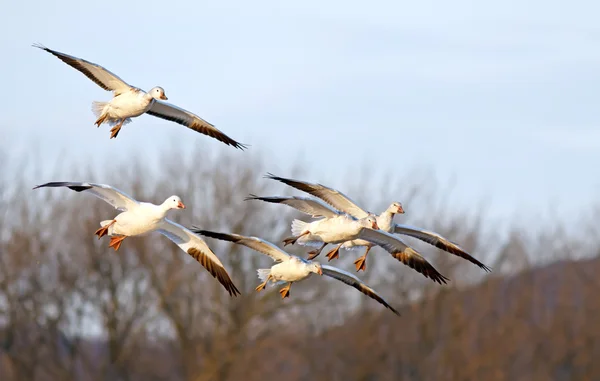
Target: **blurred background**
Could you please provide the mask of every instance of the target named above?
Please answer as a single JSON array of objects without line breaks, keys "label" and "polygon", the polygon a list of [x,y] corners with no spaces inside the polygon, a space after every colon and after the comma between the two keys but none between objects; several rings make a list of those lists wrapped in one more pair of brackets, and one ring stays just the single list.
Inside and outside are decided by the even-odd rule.
[{"label": "blurred background", "polygon": [[[2,4],[0,80],[0,217],[0,380],[328,380],[600,380],[600,279],[599,180],[600,142],[598,100],[600,52],[599,3],[588,0],[567,2],[529,1],[478,2],[306,1],[302,2],[106,1],[93,3],[70,0],[54,2],[15,2]],[[273,264],[270,259],[242,247],[206,238],[243,294],[234,299],[195,261],[159,234],[126,240],[117,254],[93,235],[101,220],[112,218],[116,212],[95,197],[62,189],[30,189],[47,181],[91,181],[110,184],[141,200],[159,203],[172,194],[180,195],[188,208],[170,216],[182,225],[257,236],[278,244],[288,235],[292,218],[308,219],[286,207],[242,200],[248,195],[303,195],[262,176],[267,172],[335,187],[377,214],[394,201],[402,202],[407,213],[395,219],[441,233],[493,269],[491,274],[431,246],[405,238],[452,282],[440,287],[375,248],[365,273],[357,274],[403,314],[399,318],[374,301],[335,280],[314,278],[294,285],[290,298],[282,301],[275,287],[256,294],[256,269]],[[95,127],[90,102],[109,100],[111,95],[51,55],[29,46],[34,42],[105,66],[129,83],[147,90],[156,85],[164,87],[170,102],[200,115],[234,139],[251,146],[244,153],[173,123],[147,116],[137,118],[110,141],[108,126]],[[352,272],[359,253],[344,251],[331,264]],[[305,256],[306,248],[294,247],[288,251]]]}]

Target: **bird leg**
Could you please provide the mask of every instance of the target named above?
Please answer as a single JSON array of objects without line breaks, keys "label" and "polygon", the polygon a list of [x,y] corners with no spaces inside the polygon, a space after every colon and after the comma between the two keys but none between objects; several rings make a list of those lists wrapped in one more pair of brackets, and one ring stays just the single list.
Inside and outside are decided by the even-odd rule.
[{"label": "bird leg", "polygon": [[309,256],[306,258],[309,260],[311,260],[318,256],[327,245],[327,243],[323,243],[321,247],[318,249],[313,250],[308,252]]},{"label": "bird leg", "polygon": [[278,291],[280,292],[282,299],[289,297],[290,293],[290,289],[292,282],[289,282],[286,287],[283,288]]},{"label": "bird leg", "polygon": [[356,266],[356,271],[365,271],[366,269],[366,258],[371,248],[371,246],[367,246],[367,248],[363,256],[359,257],[354,263]]},{"label": "bird leg", "polygon": [[296,243],[298,239],[305,235],[310,234],[310,232],[306,231],[308,232],[305,232],[296,237],[290,237],[283,240],[284,246],[284,247],[288,245],[288,244],[292,244],[292,245]]},{"label": "bird leg", "polygon": [[98,235],[98,239],[99,239],[108,234],[108,231],[109,227],[116,223],[116,220],[113,220],[112,222],[108,224],[103,227],[100,228],[93,234]]},{"label": "bird leg", "polygon": [[109,245],[109,247],[111,247],[116,251],[119,249],[122,243],[122,241],[128,236],[122,235],[118,235],[111,237]]},{"label": "bird leg", "polygon": [[105,122],[108,117],[108,115],[107,114],[103,114],[98,118],[94,124],[98,126],[96,127],[100,127],[101,124]]},{"label": "bird leg", "polygon": [[115,138],[116,138],[125,120],[126,119],[122,119],[121,121],[110,130],[111,134],[110,139]]},{"label": "bird leg", "polygon": [[343,243],[342,243],[338,245],[327,254],[326,256],[330,259],[327,260],[330,261],[335,258],[339,258],[339,251]]},{"label": "bird leg", "polygon": [[268,282],[271,278],[271,275],[269,274],[266,280],[254,289],[258,292],[262,291],[266,286]]}]

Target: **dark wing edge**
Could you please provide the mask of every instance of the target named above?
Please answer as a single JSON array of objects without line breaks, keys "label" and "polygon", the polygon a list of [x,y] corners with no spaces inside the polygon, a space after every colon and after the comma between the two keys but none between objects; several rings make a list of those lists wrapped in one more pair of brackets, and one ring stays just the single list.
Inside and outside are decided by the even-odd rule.
[{"label": "dark wing edge", "polygon": [[68,187],[68,188],[77,192],[80,192],[93,188],[93,186],[85,183],[69,182],[49,182],[47,183],[35,186],[33,190],[44,187]]},{"label": "dark wing edge", "polygon": [[433,281],[440,284],[447,284],[447,282],[451,280],[437,271],[425,258],[421,256],[412,248],[408,247],[405,251],[397,251],[390,254],[399,261],[420,273],[427,278],[429,278]]},{"label": "dark wing edge", "polygon": [[195,259],[215,278],[219,281],[228,292],[230,296],[236,296],[241,294],[237,288],[232,281],[229,275],[225,269],[212,261],[206,254],[194,247],[190,247],[186,252]]},{"label": "dark wing edge", "polygon": [[81,60],[91,65],[99,67],[104,70],[109,71],[99,65],[91,63],[91,62],[62,53],[48,48],[41,44],[37,43],[36,44],[32,44],[32,46],[43,50],[53,55],[58,58],[65,63],[79,71],[103,89],[107,91],[113,91],[100,81],[88,70],[76,60]]},{"label": "dark wing edge", "polygon": [[205,121],[206,125],[199,123],[194,122],[188,125],[184,119],[169,115],[161,114],[151,110],[146,111],[146,115],[147,114],[185,126],[195,131],[203,134],[213,138],[227,145],[242,150],[248,149],[249,145],[240,143],[229,137],[225,134],[216,128],[211,124]]}]

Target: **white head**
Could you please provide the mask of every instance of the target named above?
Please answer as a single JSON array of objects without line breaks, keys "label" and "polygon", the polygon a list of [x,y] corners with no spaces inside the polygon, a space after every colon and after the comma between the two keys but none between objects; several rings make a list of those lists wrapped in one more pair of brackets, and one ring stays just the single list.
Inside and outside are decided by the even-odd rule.
[{"label": "white head", "polygon": [[405,213],[401,203],[399,202],[394,202],[388,207],[387,211],[393,214],[403,214]]},{"label": "white head", "polygon": [[165,94],[165,92],[163,88],[159,86],[155,86],[157,87],[153,87],[149,92],[149,93],[153,98],[161,100],[168,100],[168,99]]},{"label": "white head", "polygon": [[379,228],[376,217],[374,215],[370,215],[362,219],[362,225],[373,229],[378,230]]},{"label": "white head", "polygon": [[182,202],[180,197],[175,195],[168,197],[163,204],[163,206],[165,206],[167,210],[174,209],[185,209],[185,205]]},{"label": "white head", "polygon": [[317,262],[310,262],[309,266],[309,270],[314,273],[320,275],[322,275],[322,268],[321,263]]}]

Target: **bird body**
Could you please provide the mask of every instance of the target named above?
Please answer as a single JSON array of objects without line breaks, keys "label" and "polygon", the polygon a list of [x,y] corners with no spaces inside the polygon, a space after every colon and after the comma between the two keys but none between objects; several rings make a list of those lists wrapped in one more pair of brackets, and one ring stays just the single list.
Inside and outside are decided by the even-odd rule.
[{"label": "bird body", "polygon": [[342,270],[332,266],[322,265],[321,263],[304,259],[286,252],[269,242],[256,237],[251,237],[234,234],[223,233],[199,229],[192,226],[192,232],[208,237],[231,242],[245,246],[270,257],[277,263],[269,269],[257,269],[258,278],[263,282],[255,290],[260,291],[264,289],[270,281],[272,284],[287,283],[285,287],[280,290],[281,298],[289,297],[292,283],[306,279],[315,274],[328,276],[344,283],[358,290],[369,297],[377,301],[398,315],[398,311],[391,306],[375,291],[355,276]]},{"label": "bird body", "polygon": [[334,244],[348,241],[358,237],[363,227],[377,228],[376,221],[373,217],[369,216],[364,219],[356,219],[346,215],[343,215],[329,218],[325,218],[308,223],[298,220],[293,221],[292,226],[292,235],[300,237],[297,242],[301,244],[311,244],[315,242],[332,243]]},{"label": "bird body", "polygon": [[137,87],[132,86],[104,67],[86,60],[50,49],[42,45],[37,44],[33,46],[52,54],[70,66],[79,71],[99,86],[105,90],[113,92],[113,98],[108,102],[93,101],[92,110],[97,118],[95,123],[98,127],[105,122],[112,126],[110,139],[116,138],[120,131],[122,126],[131,122],[131,118],[137,117],[145,113],[162,119],[174,122],[187,127],[197,132],[207,135],[235,148],[243,149],[247,146],[232,139],[208,122],[191,112],[164,101],[168,99],[162,87],[156,86],[146,92]]},{"label": "bird body", "polygon": [[185,206],[179,197],[175,195],[169,197],[162,204],[158,205],[146,202],[139,202],[123,192],[109,185],[84,182],[51,182],[34,187],[34,189],[45,187],[66,187],[77,192],[83,192],[90,193],[108,203],[121,212],[114,219],[101,221],[100,227],[95,233],[99,239],[106,235],[112,237],[109,244],[117,252],[125,238],[129,237],[145,235],[152,232],[159,232],[177,245],[196,260],[219,281],[232,297],[240,293],[219,259],[199,236],[182,226],[166,218],[169,211],[175,209],[184,209]]}]

